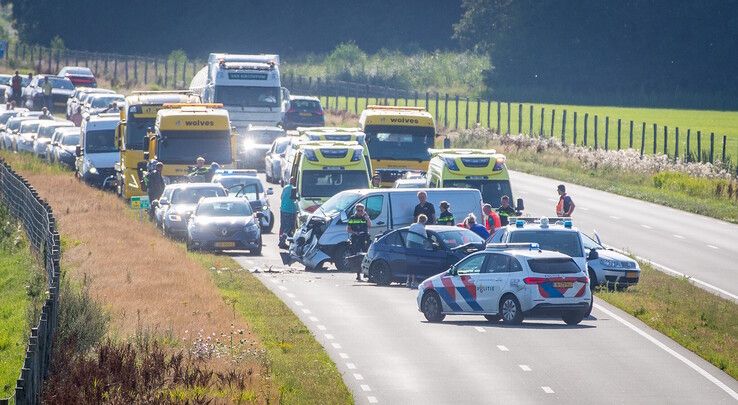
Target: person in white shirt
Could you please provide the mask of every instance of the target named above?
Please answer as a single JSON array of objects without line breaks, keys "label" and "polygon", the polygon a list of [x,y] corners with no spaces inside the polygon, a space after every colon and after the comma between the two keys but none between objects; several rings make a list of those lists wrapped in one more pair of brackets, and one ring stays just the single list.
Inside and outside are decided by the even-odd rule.
[{"label": "person in white shirt", "polygon": [[424,242],[424,238],[427,238],[427,234],[425,229],[425,225],[428,219],[426,215],[420,214],[418,217],[417,222],[411,224],[408,230],[408,245],[418,248],[422,248]]}]

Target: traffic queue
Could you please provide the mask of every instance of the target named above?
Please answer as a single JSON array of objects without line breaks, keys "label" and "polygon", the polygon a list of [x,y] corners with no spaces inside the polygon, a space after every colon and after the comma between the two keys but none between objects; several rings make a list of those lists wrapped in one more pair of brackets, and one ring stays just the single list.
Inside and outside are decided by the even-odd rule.
[{"label": "traffic queue", "polygon": [[[436,131],[432,115],[420,107],[367,106],[360,116],[358,128],[324,127],[322,120],[287,131],[284,126],[254,125],[243,120],[236,129],[229,108],[218,102],[203,103],[202,95],[192,91],[135,92],[122,99],[102,89],[78,89],[72,98],[69,120],[59,120],[44,110],[36,113],[10,104],[0,114],[0,147],[70,166],[81,181],[116,193],[122,198],[148,208],[149,216],[165,236],[185,241],[188,250],[246,250],[259,256],[263,248],[263,233],[272,232],[277,218],[267,198],[275,193],[257,176],[257,169],[265,172],[267,182],[281,184],[279,251],[284,264],[302,263],[308,271],[319,271],[332,264],[339,271],[356,273],[357,280],[384,285],[399,283],[418,288],[418,308],[430,322],[442,321],[446,314],[482,314],[489,320],[515,324],[530,314],[556,314],[568,324],[578,324],[592,310],[592,289],[600,285],[621,290],[637,283],[641,273],[637,263],[578,230],[571,219],[575,206],[564,185],[558,186],[559,200],[554,218],[526,216],[523,200],[514,197],[505,155],[491,149],[454,149]],[[107,97],[109,107],[95,111],[90,103],[84,118],[78,121],[76,105],[95,95]],[[290,99],[313,103],[318,99],[290,95],[285,90],[288,112]],[[249,67],[235,62],[216,65],[228,71]]]}]

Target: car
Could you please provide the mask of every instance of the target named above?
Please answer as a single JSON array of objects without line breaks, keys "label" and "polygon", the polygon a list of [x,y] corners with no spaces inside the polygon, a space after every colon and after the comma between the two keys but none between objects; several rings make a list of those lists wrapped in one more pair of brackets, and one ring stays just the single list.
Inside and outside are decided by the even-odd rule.
[{"label": "car", "polygon": [[24,89],[24,96],[26,100],[26,105],[29,109],[36,110],[41,110],[44,105],[44,98],[42,85],[46,77],[52,84],[52,101],[50,111],[63,111],[66,107],[67,101],[74,90],[74,86],[68,78],[50,75],[36,75]]},{"label": "car", "polygon": [[426,230],[427,236],[411,233],[407,227],[388,232],[378,238],[375,242],[371,244],[361,264],[362,274],[371,282],[381,285],[388,285],[394,282],[404,282],[412,276],[416,277],[420,280],[445,270],[455,263],[472,253],[484,249],[485,245],[484,240],[472,231],[461,227],[438,225],[427,225]]},{"label": "car", "polygon": [[94,115],[109,111],[118,112],[118,106],[123,106],[125,102],[125,96],[118,94],[110,94],[106,93],[102,94],[95,94],[93,93],[88,96],[82,106],[82,115]]},{"label": "car", "polygon": [[227,196],[227,191],[220,184],[208,183],[178,183],[167,185],[164,190],[162,196],[157,200],[150,202],[154,210],[154,216],[157,226],[161,229],[163,234],[168,237],[183,238],[187,237],[187,225],[189,218],[194,211],[200,199],[204,197],[223,197]]},{"label": "car", "polygon": [[629,287],[637,284],[640,280],[641,270],[637,261],[621,253],[605,247],[599,240],[599,236],[596,233],[596,240],[583,233],[582,238],[585,251],[588,252],[587,261],[590,283],[593,288],[599,286],[606,286],[609,290],[616,289],[622,291]]},{"label": "car", "polygon": [[231,250],[249,250],[251,254],[260,255],[262,251],[262,241],[261,228],[258,224],[260,213],[254,214],[247,199],[236,197],[207,197],[200,199],[192,215],[187,223],[187,238],[186,245],[188,250],[206,250],[210,251]]},{"label": "car", "polygon": [[68,78],[75,86],[97,87],[96,79],[91,69],[87,67],[71,66],[65,66],[59,71],[58,76]]},{"label": "car", "polygon": [[294,95],[290,95],[289,110],[284,115],[284,127],[288,130],[295,129],[298,127],[321,127],[325,126],[325,121],[324,112],[322,108],[320,100],[316,97]]},{"label": "car", "polygon": [[9,90],[11,86],[11,82],[13,75],[7,74],[0,74],[0,96],[4,101],[5,97],[5,93]]},{"label": "car", "polygon": [[394,188],[421,188],[427,186],[427,180],[424,178],[404,178],[400,179],[397,179],[394,184]]},{"label": "car", "polygon": [[33,144],[33,152],[36,157],[43,159],[47,159],[47,154],[49,151],[52,137],[56,129],[60,127],[73,127],[75,124],[69,121],[51,120],[42,120],[38,127],[36,136],[35,136]]},{"label": "car", "polygon": [[470,255],[455,264],[448,270],[425,280],[419,285],[417,297],[418,308],[429,322],[440,322],[448,315],[483,315],[489,322],[497,322],[501,319],[504,324],[515,325],[522,323],[526,316],[559,316],[567,325],[578,325],[588,313],[592,300],[592,293],[588,285],[588,277],[571,257],[559,252],[543,250],[535,243],[518,244],[489,244],[485,250]]},{"label": "car", "polygon": [[84,99],[88,96],[92,94],[114,94],[116,93],[112,90],[100,88],[81,87],[77,87],[67,101],[66,112],[67,119],[76,112],[77,108],[81,107]]},{"label": "car", "polygon": [[29,120],[36,120],[36,117],[32,116],[28,116],[21,114],[19,114],[14,117],[9,118],[5,125],[5,129],[3,133],[3,145],[4,149],[13,151],[17,151],[16,146],[16,142],[18,135],[22,122]]},{"label": "car", "polygon": [[15,151],[21,152],[34,153],[34,144],[38,131],[39,126],[45,120],[35,119],[27,120],[22,122],[15,140],[16,144]]},{"label": "car", "polygon": [[[13,98],[12,85],[12,74],[7,80],[3,77],[7,75],[3,75],[2,74],[3,78],[0,82],[0,88],[2,92],[2,99],[0,99],[3,103],[7,103],[15,99]],[[25,88],[30,82],[30,78],[27,76],[21,76],[21,89]],[[16,109],[17,109],[21,106],[21,102],[20,102],[16,100],[17,104]],[[21,100],[22,102],[22,90],[21,92]]]},{"label": "car", "polygon": [[49,160],[52,162],[57,163],[74,171],[76,158],[75,151],[80,142],[80,128],[76,127],[59,127],[56,130],[52,139],[52,148],[49,154],[50,155]]},{"label": "car", "polygon": [[265,190],[261,180],[256,175],[255,169],[252,174],[238,174],[239,170],[220,170],[215,172],[212,181],[214,183],[218,183],[228,190],[229,194],[238,197],[247,198],[254,212],[261,213],[260,222],[263,233],[270,233],[274,226],[275,219],[267,196],[273,195],[273,188],[268,188]]},{"label": "car", "polygon": [[[0,149],[9,149],[10,147],[6,145],[5,141],[5,137],[7,129],[7,124],[10,119],[28,110],[23,108],[16,108],[11,110],[6,110],[0,111]],[[11,143],[7,145],[13,145]]]},{"label": "car", "polygon": [[264,163],[264,159],[275,139],[285,135],[285,131],[281,127],[259,126],[249,125],[247,130],[243,133],[239,133],[238,142],[238,157],[239,155],[238,168],[246,168],[261,169]]},{"label": "car", "polygon": [[282,171],[281,166],[282,158],[287,148],[290,144],[290,136],[285,136],[275,139],[265,157],[265,171],[266,181],[273,184],[279,183],[281,179],[281,175]]},{"label": "car", "polygon": [[75,153],[77,157],[75,162],[76,176],[89,185],[103,189],[111,189],[115,184],[115,166],[119,159],[120,154],[116,140],[116,131],[120,118],[119,113],[101,114],[86,117],[82,122],[80,128],[80,142]]}]

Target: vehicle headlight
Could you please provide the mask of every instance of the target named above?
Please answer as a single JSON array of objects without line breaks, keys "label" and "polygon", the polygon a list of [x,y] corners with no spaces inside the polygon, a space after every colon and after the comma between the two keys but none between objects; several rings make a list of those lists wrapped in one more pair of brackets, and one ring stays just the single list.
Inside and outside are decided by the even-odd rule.
[{"label": "vehicle headlight", "polygon": [[616,260],[600,258],[600,264],[601,264],[606,267],[613,268],[621,268],[623,267],[622,262]]},{"label": "vehicle headlight", "polygon": [[97,175],[98,173],[97,169],[94,166],[90,165],[89,170],[88,170],[90,174]]},{"label": "vehicle headlight", "polygon": [[243,149],[246,150],[253,148],[255,145],[253,141],[251,140],[245,140],[242,144]]},{"label": "vehicle headlight", "polygon": [[360,160],[362,155],[362,150],[358,150],[358,149],[354,151],[351,160],[353,162],[355,162]]},{"label": "vehicle headlight", "polygon": [[168,217],[169,220],[174,222],[178,222],[182,220],[182,218],[180,215],[176,214],[169,214]]}]

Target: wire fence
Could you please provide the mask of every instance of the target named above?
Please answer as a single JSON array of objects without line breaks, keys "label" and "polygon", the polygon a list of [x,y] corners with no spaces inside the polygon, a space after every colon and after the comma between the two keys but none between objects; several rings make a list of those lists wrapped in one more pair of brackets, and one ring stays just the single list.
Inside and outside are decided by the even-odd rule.
[{"label": "wire fence", "polygon": [[735,159],[738,155],[738,136],[703,132],[689,128],[671,127],[662,124],[604,116],[587,112],[553,108],[537,104],[503,102],[495,101],[490,98],[472,97],[401,89],[329,79],[287,74],[283,76],[283,84],[294,94],[314,95],[320,98],[324,108],[335,111],[344,111],[358,114],[369,105],[411,106],[424,108],[433,115],[439,128],[450,130],[468,129],[478,126],[486,127],[500,133],[510,133],[560,138],[561,143],[588,146],[596,149],[617,150],[628,148],[639,150],[641,154],[665,154],[676,161],[721,163],[730,170],[738,170]]},{"label": "wire fence", "polygon": [[6,206],[11,216],[19,220],[29,239],[32,252],[44,267],[46,274],[48,293],[36,326],[31,328],[26,348],[25,359],[17,380],[14,396],[0,400],[0,404],[7,404],[14,400],[16,404],[36,404],[40,402],[41,387],[44,379],[48,375],[53,337],[57,327],[59,307],[60,255],[60,238],[51,208],[38,194],[32,186],[0,158],[0,202]]}]

